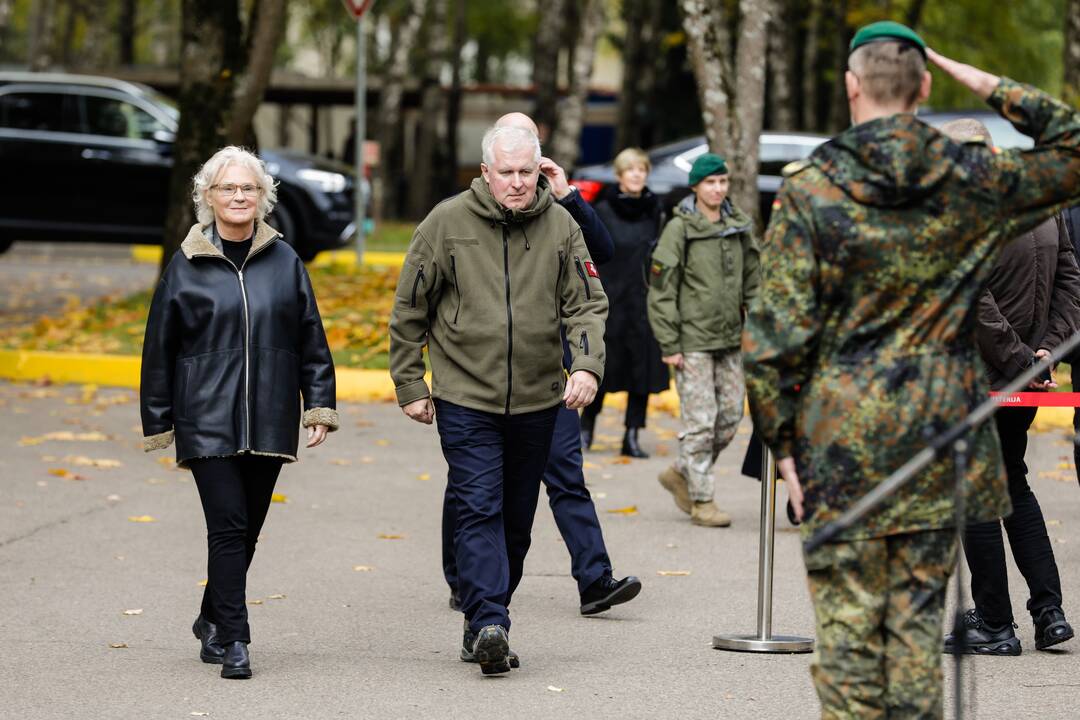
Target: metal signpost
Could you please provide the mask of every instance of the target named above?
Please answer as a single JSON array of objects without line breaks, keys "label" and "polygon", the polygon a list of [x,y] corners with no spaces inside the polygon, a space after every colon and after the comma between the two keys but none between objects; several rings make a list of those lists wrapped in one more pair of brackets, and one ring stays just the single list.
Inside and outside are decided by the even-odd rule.
[{"label": "metal signpost", "polygon": [[717,649],[733,651],[767,653],[807,653],[813,650],[813,639],[772,634],[772,609],[776,492],[776,465],[774,457],[768,448],[764,448],[761,482],[762,489],[759,552],[757,631],[754,635],[719,635],[713,637],[713,646]]},{"label": "metal signpost", "polygon": [[357,32],[357,66],[355,112],[355,132],[354,155],[355,180],[354,187],[354,219],[356,234],[356,247],[357,263],[362,263],[365,246],[365,206],[367,198],[364,192],[364,151],[366,131],[366,53],[364,29],[364,16],[374,0],[343,0],[347,9],[355,17]]}]

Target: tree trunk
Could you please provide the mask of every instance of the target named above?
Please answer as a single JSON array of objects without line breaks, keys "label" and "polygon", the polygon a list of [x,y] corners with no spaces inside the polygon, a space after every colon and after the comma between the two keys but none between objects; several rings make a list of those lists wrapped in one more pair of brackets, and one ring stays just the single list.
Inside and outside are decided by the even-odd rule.
[{"label": "tree trunk", "polygon": [[725,20],[722,0],[680,0],[688,46],[688,52],[699,95],[705,133],[710,149],[715,152],[728,153],[734,148],[735,129],[733,125],[734,113],[732,107],[735,101],[734,90],[731,86],[731,70],[725,56],[725,50],[720,41]]},{"label": "tree trunk", "polygon": [[1064,99],[1074,107],[1080,107],[1080,0],[1068,0],[1066,12],[1064,39],[1064,71],[1063,94]]},{"label": "tree trunk", "polygon": [[466,24],[467,0],[452,0],[453,24],[450,58],[451,68],[451,83],[447,99],[446,115],[447,153],[444,176],[442,181],[441,194],[447,196],[457,192],[457,179],[460,160],[458,153],[458,136],[462,98],[461,55],[467,34]]},{"label": "tree trunk", "polygon": [[802,63],[802,108],[801,129],[808,131],[816,131],[820,128],[818,90],[818,80],[819,76],[818,65],[820,54],[820,38],[823,12],[821,4],[822,0],[809,0],[807,28]]},{"label": "tree trunk", "polygon": [[792,84],[795,46],[793,33],[790,32],[790,18],[785,11],[786,5],[785,0],[771,0],[769,29],[768,33],[769,103],[771,115],[771,128],[776,130],[791,131],[796,129],[796,121],[794,95]]},{"label": "tree trunk", "polygon": [[568,171],[574,166],[579,156],[581,132],[583,127],[589,87],[593,69],[597,42],[605,24],[604,0],[581,0],[580,7],[582,21],[574,48],[571,81],[567,97],[559,115],[552,143],[552,159]]},{"label": "tree trunk", "polygon": [[849,108],[844,78],[847,68],[848,48],[852,37],[850,28],[847,23],[848,0],[838,0],[835,7],[834,50],[834,58],[835,76],[832,86],[832,93],[829,111],[828,131],[835,134],[841,131],[850,123]]},{"label": "tree trunk", "polygon": [[438,186],[439,172],[436,168],[443,167],[438,156],[441,145],[439,141],[440,119],[444,116],[442,87],[440,80],[441,71],[447,59],[449,45],[446,30],[447,0],[431,0],[429,17],[427,21],[427,41],[425,45],[425,67],[421,93],[421,113],[415,158],[415,164],[409,177],[409,217],[421,218],[431,209]]},{"label": "tree trunk", "polygon": [[734,162],[731,194],[735,204],[754,218],[755,222],[760,222],[757,182],[759,163],[759,144],[763,121],[765,93],[766,57],[772,0],[739,0],[740,20],[736,57],[736,91],[737,145],[734,152]]},{"label": "tree trunk", "polygon": [[191,179],[202,164],[225,143],[226,131],[235,100],[235,71],[242,66],[243,36],[239,13],[238,0],[182,0],[179,106],[180,120],[174,147],[174,164],[170,180],[169,201],[163,240],[162,271],[171,259],[194,220],[191,192]]},{"label": "tree trunk", "polygon": [[252,125],[254,115],[262,101],[269,81],[277,48],[283,35],[286,22],[285,0],[259,0],[257,11],[249,24],[245,41],[248,52],[244,69],[236,78],[235,98],[226,135],[226,143],[254,145]]},{"label": "tree trunk", "polygon": [[925,6],[925,0],[912,0],[905,15],[905,24],[916,31],[922,19],[922,13]]},{"label": "tree trunk", "polygon": [[428,0],[410,0],[410,9],[394,33],[394,44],[380,88],[379,129],[380,154],[379,175],[382,197],[382,216],[393,217],[399,215],[399,182],[402,174],[400,152],[402,134],[401,111],[405,79],[409,69],[408,61],[418,37]]},{"label": "tree trunk", "polygon": [[31,71],[45,71],[53,64],[53,42],[55,10],[55,0],[38,0],[32,4],[27,51],[27,65]]},{"label": "tree trunk", "polygon": [[563,32],[567,0],[537,0],[540,19],[536,37],[533,59],[533,81],[535,88],[535,105],[532,116],[541,132],[541,138],[545,140],[553,134],[558,117],[558,76],[560,51],[563,46]]},{"label": "tree trunk", "polygon": [[119,64],[123,66],[133,66],[135,61],[134,48],[136,26],[137,0],[121,0],[118,27]]},{"label": "tree trunk", "polygon": [[615,144],[617,150],[633,146],[642,146],[646,144],[646,127],[650,113],[649,103],[656,85],[656,59],[660,52],[658,43],[663,9],[661,0],[626,0],[624,6],[624,22],[626,26],[626,36],[623,49],[623,65],[624,69],[619,104]]}]

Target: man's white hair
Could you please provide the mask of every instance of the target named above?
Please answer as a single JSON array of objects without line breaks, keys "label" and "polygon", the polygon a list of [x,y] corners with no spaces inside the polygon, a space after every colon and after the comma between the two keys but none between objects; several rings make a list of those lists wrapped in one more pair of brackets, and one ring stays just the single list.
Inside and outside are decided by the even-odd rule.
[{"label": "man's white hair", "polygon": [[523,146],[530,146],[533,151],[533,161],[539,163],[541,156],[541,150],[538,138],[532,131],[521,127],[506,125],[501,126],[493,126],[486,131],[482,139],[482,158],[485,165],[491,167],[495,161],[495,149],[496,145],[504,151],[513,151]]},{"label": "man's white hair", "polygon": [[208,225],[215,220],[213,210],[208,201],[207,194],[217,178],[230,165],[238,165],[246,168],[252,172],[261,191],[258,197],[256,221],[261,222],[272,210],[277,201],[276,181],[268,172],[263,161],[252,153],[238,146],[228,146],[216,152],[210,159],[206,161],[193,178],[192,197],[198,222],[202,225]]}]

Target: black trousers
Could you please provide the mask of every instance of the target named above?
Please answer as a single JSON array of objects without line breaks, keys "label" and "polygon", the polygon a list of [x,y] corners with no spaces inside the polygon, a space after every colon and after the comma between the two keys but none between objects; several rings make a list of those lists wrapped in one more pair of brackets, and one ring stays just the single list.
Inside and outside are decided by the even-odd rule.
[{"label": "black trousers", "polygon": [[197,459],[189,461],[200,495],[207,527],[208,557],[208,580],[203,596],[201,612],[204,617],[218,626],[219,638],[223,644],[237,641],[250,642],[246,605],[246,574],[253,557],[257,541],[271,501],[274,488],[283,460],[276,458],[252,455]]},{"label": "black trousers", "polygon": [[[646,424],[646,413],[649,395],[645,393],[628,393],[624,424],[626,428],[644,428]],[[589,421],[593,423],[602,410],[606,392],[601,385],[593,402],[582,410],[582,415]]]},{"label": "black trousers", "polygon": [[435,399],[436,421],[444,456],[449,466],[447,496],[457,510],[452,526],[457,570],[457,583],[465,616],[472,630],[477,631],[487,625],[500,625],[510,630],[508,606],[523,573],[524,560],[531,543],[531,531],[538,499],[540,481],[547,461],[558,407],[517,415],[488,413]]},{"label": "black trousers", "polygon": [[[1027,467],[1024,461],[1027,444],[1027,432],[1036,414],[1036,408],[1002,408],[995,415],[1008,481],[1008,489],[1013,507],[1013,513],[1003,521],[1014,559],[1028,586],[1030,598],[1026,607],[1035,619],[1044,608],[1062,606],[1062,591],[1058,570],[1040,506],[1026,481]],[[1009,593],[1005,554],[1000,521],[972,524],[966,530],[964,548],[967,561],[972,573],[971,592],[980,616],[991,626],[1014,622]]]}]

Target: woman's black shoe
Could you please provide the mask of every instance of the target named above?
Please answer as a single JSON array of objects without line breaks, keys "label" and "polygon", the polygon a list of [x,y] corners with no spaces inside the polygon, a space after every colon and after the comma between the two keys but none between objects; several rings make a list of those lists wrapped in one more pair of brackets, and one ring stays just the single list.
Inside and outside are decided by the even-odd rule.
[{"label": "woman's black shoe", "polygon": [[581,596],[581,604],[580,611],[582,615],[591,615],[606,611],[615,605],[628,602],[638,595],[641,589],[641,582],[636,576],[630,576],[617,581],[610,575],[604,575],[589,586]]},{"label": "woman's black shoe", "polygon": [[649,454],[640,447],[638,435],[639,431],[638,428],[627,428],[623,440],[621,454],[629,457],[643,459],[648,458]]},{"label": "woman's black shoe", "polygon": [[582,414],[580,421],[581,446],[585,449],[590,449],[593,443],[593,439],[595,422],[595,416]]},{"label": "woman's black shoe", "polygon": [[219,664],[223,662],[225,651],[218,639],[217,632],[217,626],[207,620],[200,614],[195,621],[192,627],[193,634],[201,643],[200,658],[204,663]]},{"label": "woman's black shoe", "polygon": [[1036,649],[1043,650],[1073,638],[1074,634],[1073,629],[1066,619],[1061,609],[1057,607],[1049,607],[1042,610],[1035,622],[1035,633]]},{"label": "woman's black shoe", "polygon": [[249,679],[252,675],[247,644],[241,641],[235,641],[226,645],[221,674],[221,678],[232,679]]}]

